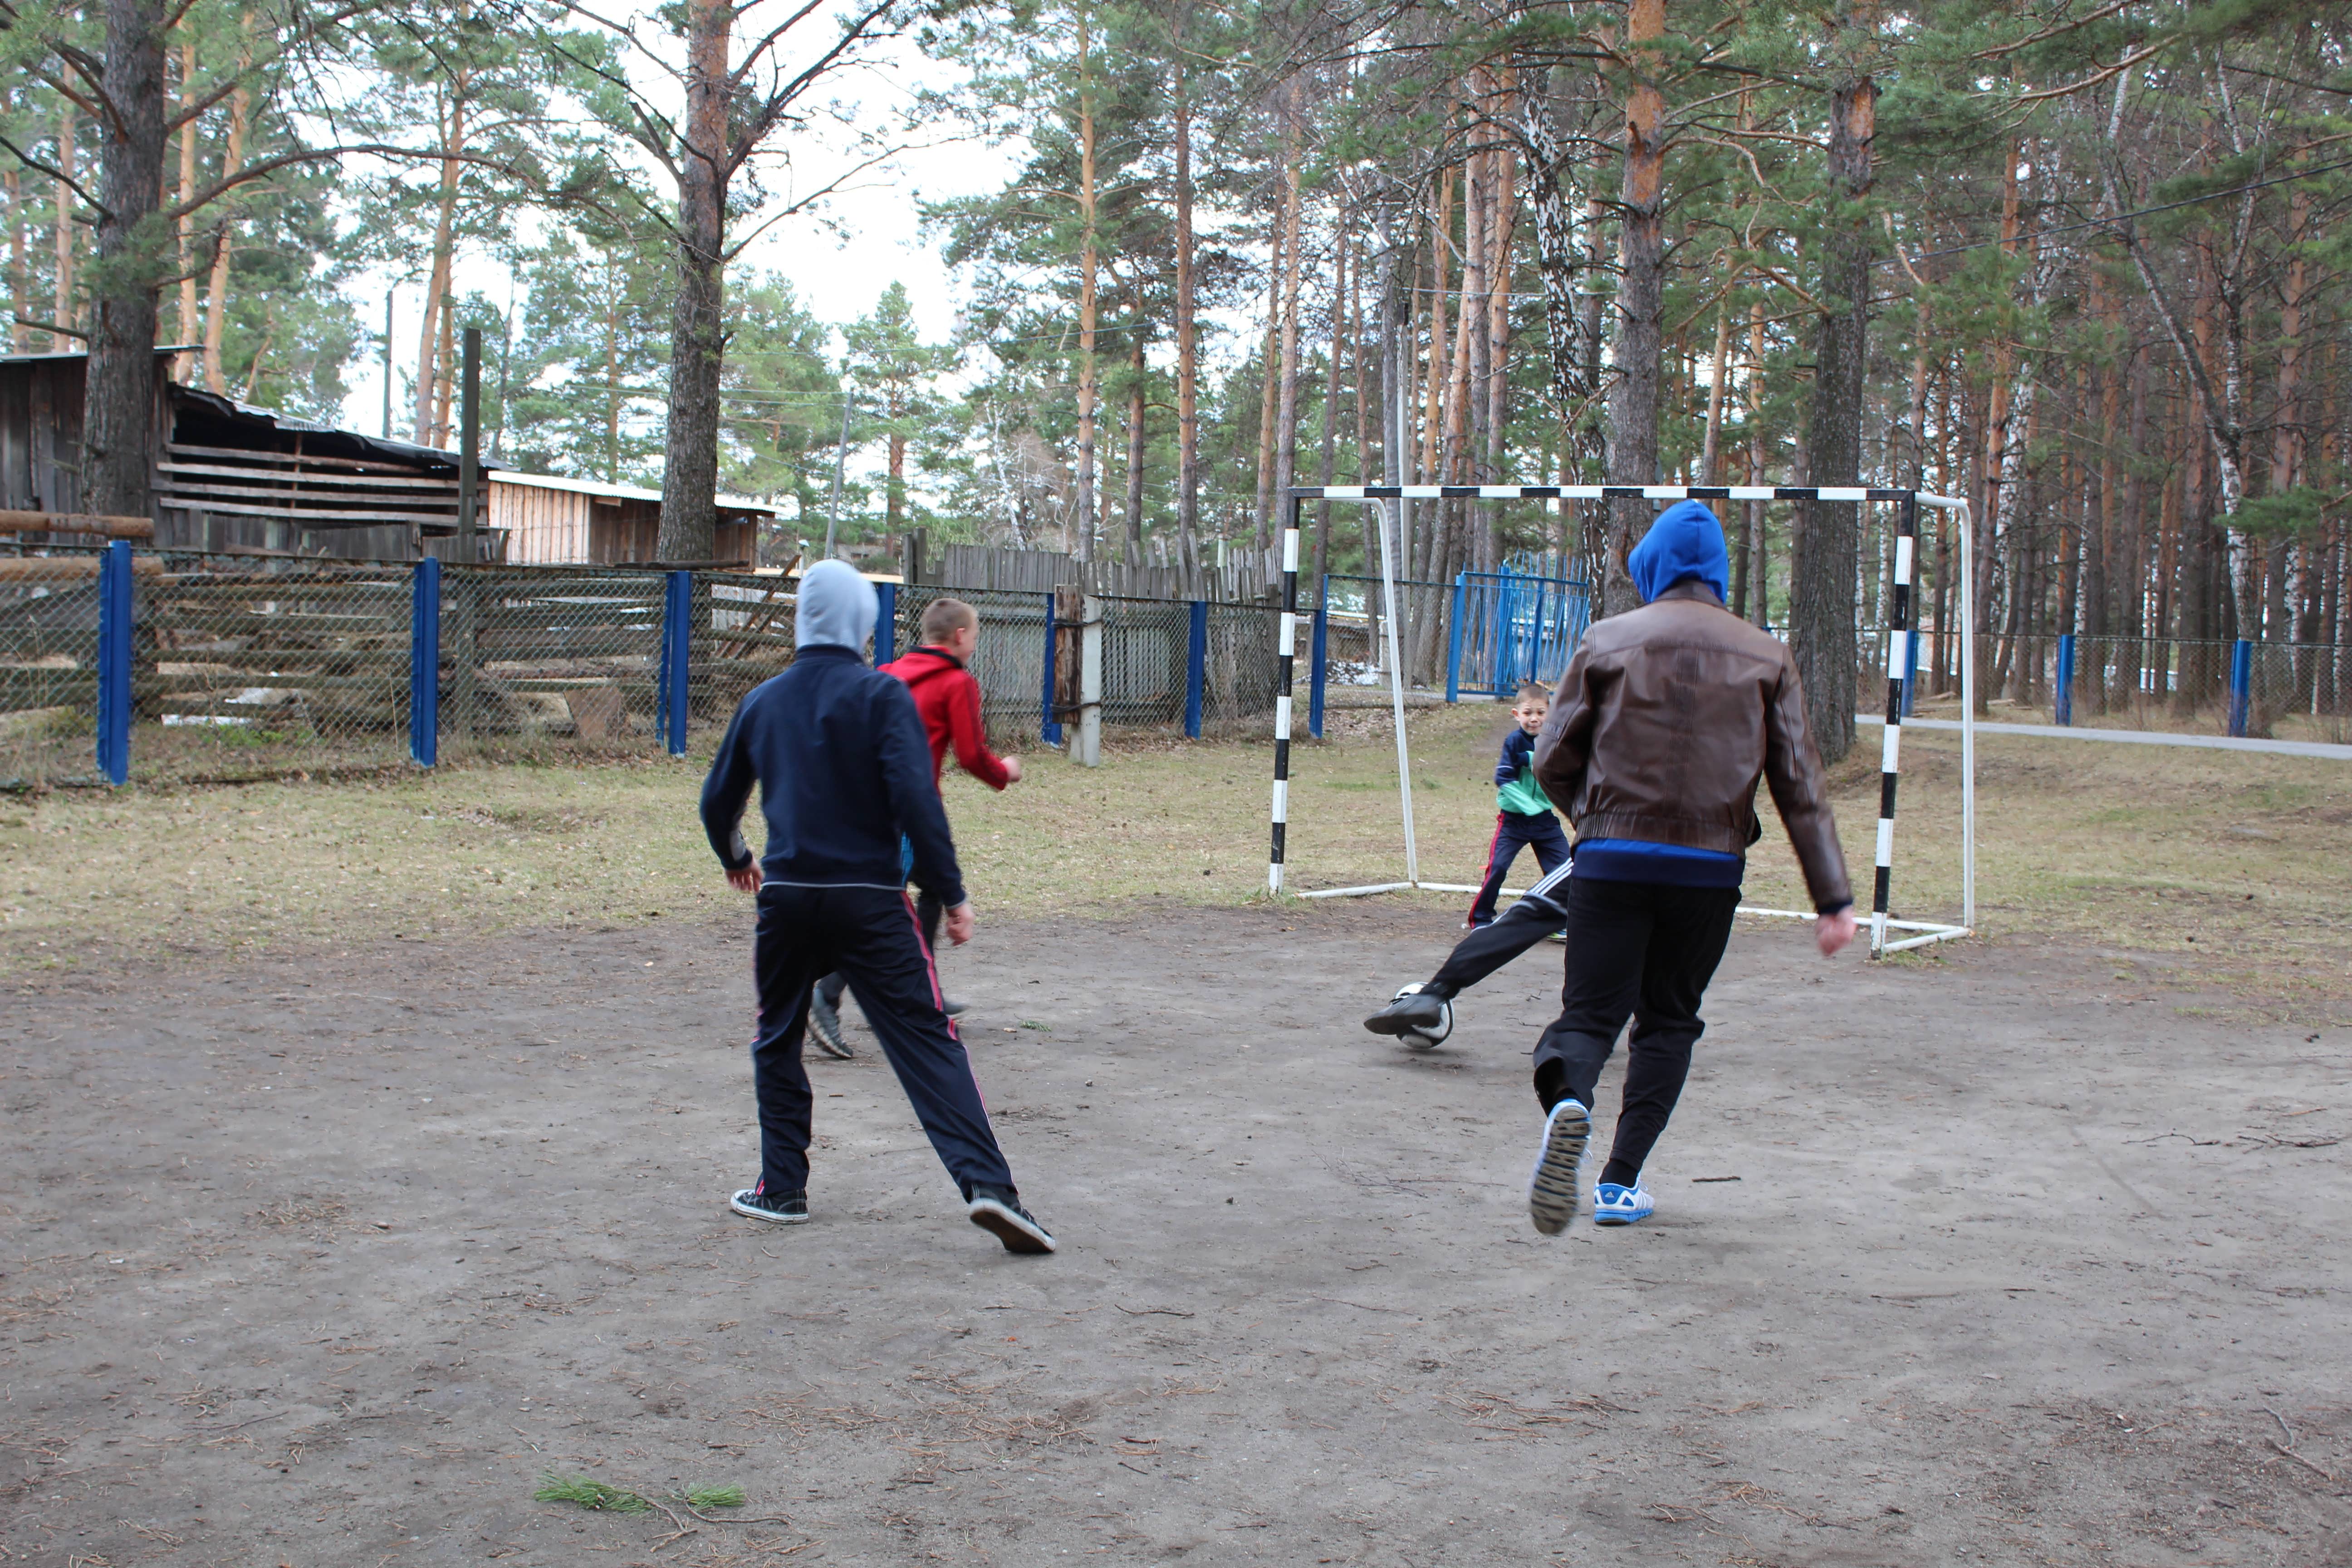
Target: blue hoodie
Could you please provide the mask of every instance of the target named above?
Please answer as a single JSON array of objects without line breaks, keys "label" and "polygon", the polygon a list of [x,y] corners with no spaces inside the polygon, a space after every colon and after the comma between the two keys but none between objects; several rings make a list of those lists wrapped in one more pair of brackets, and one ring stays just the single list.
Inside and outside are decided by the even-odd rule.
[{"label": "blue hoodie", "polygon": [[1633,551],[1628,559],[1630,573],[1644,603],[1654,601],[1679,582],[1695,578],[1710,586],[1719,603],[1727,603],[1729,566],[1724,534],[1718,520],[1706,505],[1694,500],[1678,501],[1660,515]]}]

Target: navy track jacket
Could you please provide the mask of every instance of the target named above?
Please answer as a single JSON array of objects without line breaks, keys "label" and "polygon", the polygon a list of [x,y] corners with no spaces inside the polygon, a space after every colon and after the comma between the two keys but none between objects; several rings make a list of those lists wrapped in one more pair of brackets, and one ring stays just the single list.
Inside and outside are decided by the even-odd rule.
[{"label": "navy track jacket", "polygon": [[722,741],[703,789],[699,812],[711,846],[728,869],[741,869],[753,861],[739,826],[754,782],[761,789],[768,841],[761,862],[765,884],[903,889],[901,836],[911,845],[915,884],[951,910],[967,901],[923,726],[906,684],[866,666],[858,653],[844,646],[818,645],[801,648],[791,667],[745,695]]}]

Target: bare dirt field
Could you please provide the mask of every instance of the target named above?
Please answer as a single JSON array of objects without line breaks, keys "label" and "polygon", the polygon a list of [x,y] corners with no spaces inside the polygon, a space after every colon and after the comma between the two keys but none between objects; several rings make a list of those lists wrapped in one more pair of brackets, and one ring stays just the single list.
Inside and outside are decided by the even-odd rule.
[{"label": "bare dirt field", "polygon": [[[1198,909],[1168,902],[1080,916],[996,917],[947,969],[1024,1194],[1065,1241],[1057,1258],[1014,1259],[969,1225],[862,1028],[859,1060],[820,1063],[814,1224],[781,1234],[725,1214],[724,1194],[752,1173],[742,910],[602,930],[529,928],[414,942],[374,933],[218,962],[169,956],[17,972],[5,1012],[0,1175],[0,1553],[41,1565],[1052,1563],[1066,1559],[1222,1563],[2326,1564],[2352,1559],[2352,1342],[2348,1337],[2352,1029],[2267,1009],[2174,952],[2019,936],[1882,965],[1819,960],[1796,929],[1743,922],[1714,994],[1693,1086],[1650,1171],[1661,1213],[1643,1227],[1536,1237],[1521,1192],[1537,1119],[1523,1057],[1557,982],[1556,950],[1540,949],[1467,999],[1447,1049],[1418,1058],[1360,1032],[1359,1017],[1443,952],[1455,912],[1422,904]],[[530,1498],[550,1469],[664,1499],[669,1513],[593,1513]],[[740,1485],[744,1507],[684,1513],[674,1489]]]}]

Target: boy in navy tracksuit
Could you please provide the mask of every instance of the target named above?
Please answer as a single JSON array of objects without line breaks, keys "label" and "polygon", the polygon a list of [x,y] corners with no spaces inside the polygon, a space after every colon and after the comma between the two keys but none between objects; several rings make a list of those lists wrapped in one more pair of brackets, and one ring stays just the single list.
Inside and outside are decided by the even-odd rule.
[{"label": "boy in navy tracksuit", "polygon": [[[970,940],[974,921],[933,775],[930,747],[907,685],[866,665],[863,652],[878,613],[874,588],[844,562],[822,562],[803,578],[796,605],[796,657],[791,668],[745,696],[720,745],[701,795],[701,821],[733,887],[759,896],[754,962],[760,1008],[752,1057],[761,1140],[761,1179],[731,1197],[734,1212],[775,1224],[804,1223],[813,1095],[802,1058],[813,982],[836,970],[844,973],[934,1147],[964,1196],[970,1217],[1015,1252],[1051,1253],[1055,1240],[1021,1205],[953,1023],[947,1016],[901,868],[901,837],[910,848],[914,883],[946,909],[946,932],[956,945]],[[756,782],[768,830],[765,855],[756,863],[740,832],[740,817]]]},{"label": "boy in navy tracksuit", "polygon": [[1509,868],[1522,847],[1533,847],[1542,872],[1549,874],[1570,859],[1570,848],[1550,802],[1534,781],[1533,743],[1549,713],[1549,692],[1539,683],[1521,683],[1512,714],[1517,724],[1503,742],[1494,777],[1497,789],[1497,823],[1483,882],[1465,921],[1465,929],[1475,930],[1494,921],[1498,896]]}]

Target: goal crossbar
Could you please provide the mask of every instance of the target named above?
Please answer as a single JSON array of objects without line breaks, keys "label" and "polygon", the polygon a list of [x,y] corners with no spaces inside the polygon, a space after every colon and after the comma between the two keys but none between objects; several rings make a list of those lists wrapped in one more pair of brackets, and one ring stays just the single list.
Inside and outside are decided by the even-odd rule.
[{"label": "goal crossbar", "polygon": [[[1887,682],[1871,919],[1871,950],[1874,957],[1973,934],[1975,923],[1975,692],[1972,543],[1966,501],[1911,489],[1866,487],[1420,485],[1291,487],[1282,553],[1283,607],[1278,637],[1269,892],[1284,893],[1301,527],[1306,502],[1349,500],[1368,503],[1424,500],[1633,500],[1891,503],[1899,509],[1888,619]],[[1914,637],[1914,585],[1917,510],[1922,507],[1955,513],[1960,521],[1958,604],[1961,670],[1961,921],[1957,924],[1894,919],[1890,913],[1893,846],[1906,678]],[[1380,531],[1383,629],[1396,740],[1405,857],[1404,879],[1345,888],[1302,890],[1294,896],[1317,898],[1364,896],[1402,890],[1476,891],[1466,885],[1424,881],[1418,870],[1396,610],[1396,575],[1391,509],[1383,506]],[[1812,912],[1741,906],[1742,914],[1813,920]],[[1890,941],[1897,931],[1916,933]]]}]

